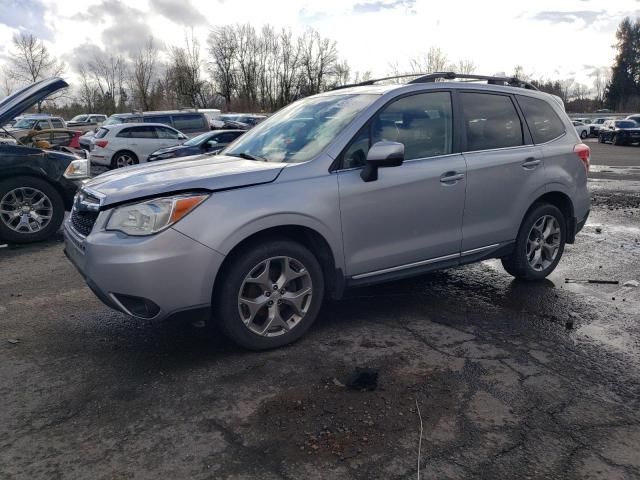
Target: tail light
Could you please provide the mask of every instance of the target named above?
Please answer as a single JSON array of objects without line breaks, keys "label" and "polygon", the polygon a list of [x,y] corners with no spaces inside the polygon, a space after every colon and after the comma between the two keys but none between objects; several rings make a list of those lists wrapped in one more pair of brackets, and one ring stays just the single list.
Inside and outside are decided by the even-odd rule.
[{"label": "tail light", "polygon": [[589,172],[590,166],[590,147],[582,143],[574,146],[574,152],[579,158],[581,160],[586,171]]},{"label": "tail light", "polygon": [[98,140],[94,142],[95,145],[101,148],[105,148],[108,144],[108,141],[104,140]]}]

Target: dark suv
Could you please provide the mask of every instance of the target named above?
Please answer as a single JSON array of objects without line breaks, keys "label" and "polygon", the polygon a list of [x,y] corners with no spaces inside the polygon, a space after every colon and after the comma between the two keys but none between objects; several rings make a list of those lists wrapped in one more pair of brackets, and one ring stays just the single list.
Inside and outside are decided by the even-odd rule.
[{"label": "dark suv", "polygon": [[[53,150],[26,146],[19,144],[12,145],[0,144],[0,239],[14,243],[26,243],[45,239],[57,232],[64,218],[64,210],[71,210],[73,199],[78,187],[77,181],[88,178],[88,161],[71,154]],[[19,91],[0,102],[0,125],[24,111],[56,91],[69,85],[59,77],[38,82]]]}]

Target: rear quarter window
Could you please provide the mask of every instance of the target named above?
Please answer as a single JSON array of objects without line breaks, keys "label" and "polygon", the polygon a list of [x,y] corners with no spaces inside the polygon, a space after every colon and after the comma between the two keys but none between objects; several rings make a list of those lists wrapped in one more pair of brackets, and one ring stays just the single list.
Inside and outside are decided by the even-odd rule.
[{"label": "rear quarter window", "polygon": [[96,133],[95,132],[94,138],[102,138],[106,136],[109,130],[105,128],[99,128]]},{"label": "rear quarter window", "polygon": [[559,137],[565,133],[565,127],[562,121],[551,106],[546,101],[535,98],[517,95],[517,101],[521,108],[535,144],[546,143]]}]

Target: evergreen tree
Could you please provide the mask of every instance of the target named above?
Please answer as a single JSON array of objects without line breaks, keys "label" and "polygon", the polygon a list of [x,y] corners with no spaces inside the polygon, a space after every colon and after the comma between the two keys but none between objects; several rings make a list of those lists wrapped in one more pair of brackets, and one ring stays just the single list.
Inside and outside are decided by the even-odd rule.
[{"label": "evergreen tree", "polygon": [[635,110],[640,108],[640,17],[633,21],[629,16],[620,23],[616,35],[617,42],[616,46],[618,53],[613,67],[611,80],[606,90],[605,96],[608,107],[618,111]]}]

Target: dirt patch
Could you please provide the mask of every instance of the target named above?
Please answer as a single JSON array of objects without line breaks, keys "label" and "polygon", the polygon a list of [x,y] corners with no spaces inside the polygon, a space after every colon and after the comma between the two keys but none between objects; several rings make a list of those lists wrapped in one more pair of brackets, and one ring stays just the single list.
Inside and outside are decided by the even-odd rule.
[{"label": "dirt patch", "polygon": [[449,418],[460,398],[461,384],[449,374],[434,372],[380,372],[380,384],[375,391],[355,391],[342,386],[351,373],[345,370],[337,373],[335,377],[321,378],[317,383],[304,388],[297,387],[282,392],[279,396],[264,403],[258,411],[256,421],[264,436],[270,438],[270,446],[277,448],[285,458],[302,453],[319,459],[338,458],[343,460],[359,456],[379,453],[387,455],[396,448],[406,447],[406,442],[418,442],[419,430],[419,419],[416,407],[416,399],[422,415],[425,432],[441,423],[441,418]]},{"label": "dirt patch", "polygon": [[628,209],[635,209],[640,208],[640,193],[622,192],[601,191],[592,195],[592,206],[596,206],[611,209],[609,210]]}]

